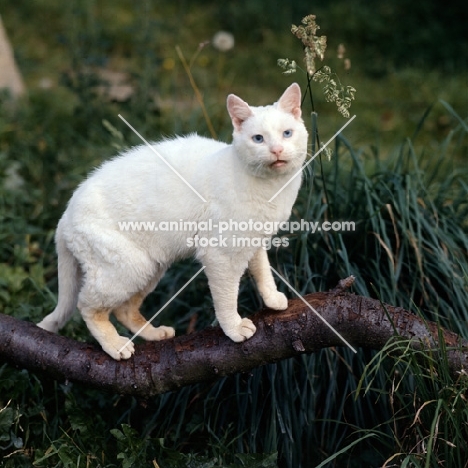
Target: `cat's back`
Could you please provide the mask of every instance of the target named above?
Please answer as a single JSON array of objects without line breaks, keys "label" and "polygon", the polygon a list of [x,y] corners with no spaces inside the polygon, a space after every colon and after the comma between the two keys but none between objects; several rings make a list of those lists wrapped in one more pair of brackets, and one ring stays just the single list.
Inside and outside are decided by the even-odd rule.
[{"label": "cat's back", "polygon": [[147,172],[157,168],[166,161],[175,167],[187,167],[190,163],[210,155],[228,146],[227,144],[219,141],[204,137],[194,133],[186,136],[176,136],[172,138],[167,138],[157,142],[153,142],[149,145],[140,145],[132,148],[112,159],[106,162],[96,171],[92,175],[108,172],[127,170],[131,173],[135,171],[140,171],[143,169]]},{"label": "cat's back", "polygon": [[154,150],[158,151],[162,156],[167,158],[176,162],[179,160],[189,163],[190,159],[195,160],[200,158],[207,157],[212,154],[229,146],[223,142],[209,138],[204,137],[194,133],[184,136],[179,136],[169,139],[165,139],[153,145]]},{"label": "cat's back", "polygon": [[112,217],[129,211],[135,213],[147,211],[149,207],[155,203],[163,204],[174,203],[174,199],[183,199],[185,194],[193,200],[193,193],[181,179],[181,177],[201,191],[205,189],[204,185],[208,168],[213,170],[213,160],[218,158],[229,145],[225,143],[194,134],[179,136],[147,145],[136,146],[107,161],[91,173],[87,179],[80,184],[69,203],[68,211],[88,219],[92,214],[101,218],[106,214]]},{"label": "cat's back", "polygon": [[191,168],[199,165],[202,160],[229,146],[222,142],[194,134],[190,134],[186,136],[178,136],[151,143],[150,145],[140,145],[129,149],[110,160],[105,162],[90,174],[88,178],[81,184],[81,189],[96,188],[102,184],[113,186],[119,185],[121,187],[136,180],[142,182],[146,179],[151,179],[155,177],[160,180],[164,180],[165,176],[172,177],[176,174],[170,168],[174,168],[177,172],[187,174]]}]

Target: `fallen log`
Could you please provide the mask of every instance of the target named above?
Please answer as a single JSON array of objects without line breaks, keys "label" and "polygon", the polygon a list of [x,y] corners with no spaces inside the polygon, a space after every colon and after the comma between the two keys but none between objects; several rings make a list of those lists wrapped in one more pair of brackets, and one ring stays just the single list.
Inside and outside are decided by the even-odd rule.
[{"label": "fallen log", "polygon": [[[249,371],[256,367],[305,353],[313,353],[324,348],[344,345],[342,340],[300,299],[289,300],[289,308],[281,312],[264,309],[251,317],[257,328],[256,335],[242,343],[235,343],[225,336],[218,326],[159,342],[148,342],[137,345],[135,355],[127,361],[115,361],[94,344],[80,342],[39,329],[35,324],[0,314],[0,358],[19,367],[44,374],[57,380],[79,382],[115,393],[145,397],[175,390],[186,385],[213,380],[231,374]],[[398,336],[411,340],[415,347],[439,352],[438,338],[443,337],[447,361],[454,374],[468,368],[468,342],[449,330],[445,330],[399,307],[383,304],[377,300],[349,293],[344,290],[354,281],[351,276],[332,291],[309,294],[303,297],[338,334],[355,347],[382,349],[390,339]]]}]

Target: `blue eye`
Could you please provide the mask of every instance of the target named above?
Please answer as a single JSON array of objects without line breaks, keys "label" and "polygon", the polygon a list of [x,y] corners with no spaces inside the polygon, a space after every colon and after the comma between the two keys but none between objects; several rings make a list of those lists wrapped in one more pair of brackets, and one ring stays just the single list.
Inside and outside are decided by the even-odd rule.
[{"label": "blue eye", "polygon": [[252,140],[256,143],[262,143],[264,140],[263,136],[259,134],[252,136]]},{"label": "blue eye", "polygon": [[290,138],[293,134],[293,130],[289,129],[283,132],[283,137],[286,138]]}]

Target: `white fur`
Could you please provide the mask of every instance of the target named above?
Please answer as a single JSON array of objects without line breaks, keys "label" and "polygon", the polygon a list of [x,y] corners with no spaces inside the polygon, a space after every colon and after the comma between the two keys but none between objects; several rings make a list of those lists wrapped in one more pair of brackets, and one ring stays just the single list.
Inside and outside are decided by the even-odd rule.
[{"label": "white fur", "polygon": [[[109,355],[116,359],[128,359],[133,353],[133,343],[119,335],[108,319],[111,312],[134,333],[146,322],[137,310],[145,296],[153,289],[171,263],[178,258],[194,256],[205,266],[217,318],[226,335],[235,341],[243,341],[255,334],[255,326],[249,319],[240,317],[237,311],[238,286],[245,269],[249,267],[265,304],[273,309],[286,309],[287,298],[277,290],[270,270],[266,250],[256,247],[187,247],[187,237],[193,237],[197,232],[167,231],[120,231],[118,221],[214,221],[227,220],[284,221],[288,219],[299,189],[301,177],[296,177],[271,203],[267,202],[301,167],[307,152],[307,133],[301,118],[299,85],[293,84],[286,90],[277,103],[264,107],[251,107],[235,95],[228,96],[227,106],[234,128],[232,145],[194,135],[167,140],[155,144],[154,148],[206,199],[206,204],[146,146],[136,147],[104,164],[76,189],[58,225],[56,235],[59,276],[59,298],[57,308],[38,325],[55,333],[69,318],[77,305],[90,331]],[[149,341],[173,337],[174,329],[167,327],[155,328],[148,324],[141,336]],[[223,236],[259,237],[259,232],[223,232]],[[262,135],[263,142],[254,142],[253,135]],[[217,237],[217,231],[198,235]],[[278,160],[285,162],[272,166]]]}]

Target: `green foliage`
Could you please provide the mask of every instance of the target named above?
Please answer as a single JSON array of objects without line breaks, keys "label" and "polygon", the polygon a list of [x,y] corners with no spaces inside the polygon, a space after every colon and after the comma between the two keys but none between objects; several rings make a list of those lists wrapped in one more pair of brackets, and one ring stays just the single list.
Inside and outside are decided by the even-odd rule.
[{"label": "green foliage", "polygon": [[[243,466],[275,466],[275,458],[283,466],[318,465],[328,457],[330,466],[339,466],[347,460],[377,464],[395,456],[423,464],[449,459],[449,454],[463,455],[463,445],[453,441],[463,438],[465,383],[450,380],[443,360],[422,364],[423,355],[406,349],[401,358],[391,346],[378,355],[361,349],[356,356],[346,349],[333,349],[263,367],[249,374],[225,378],[212,385],[198,385],[142,402],[127,398],[111,397],[77,386],[48,383],[27,372],[2,366],[0,382],[1,448],[5,466],[107,466],[158,463],[162,466]],[[310,220],[355,220],[356,233],[317,232],[289,234],[291,249],[271,253],[274,266],[303,294],[333,287],[341,277],[353,274],[357,276],[356,292],[408,308],[436,320],[466,337],[467,283],[466,265],[468,184],[466,171],[452,158],[463,148],[466,132],[463,118],[453,115],[458,124],[428,159],[424,150],[417,156],[413,145],[418,136],[397,148],[389,159],[380,158],[377,147],[355,149],[342,134],[335,142],[332,163],[314,162],[300,194],[293,216]],[[2,284],[10,299],[17,296],[17,309],[5,300],[5,310],[23,318],[37,319],[53,307],[54,297],[49,291],[55,282],[54,255],[50,246],[40,251],[15,247],[4,253]],[[182,334],[188,325],[191,311],[199,314],[198,328],[212,321],[206,280],[202,279],[175,303],[163,322],[173,320]],[[170,271],[148,303],[148,309],[164,303],[193,272],[193,265],[186,261]],[[243,312],[255,310],[261,305],[248,281],[243,281],[240,299]],[[119,132],[103,123],[102,132],[109,135],[109,144],[123,144]],[[90,339],[80,321],[69,326],[68,333]],[[416,440],[426,444],[432,439],[430,453],[415,453]],[[43,265],[42,274],[31,283],[28,274],[34,265]],[[439,424],[433,427],[433,414],[440,414]],[[412,424],[420,408],[421,424]],[[455,448],[441,441],[451,440]],[[324,203],[326,189],[329,203]],[[44,272],[51,272],[47,281]]]},{"label": "green foliage", "polygon": [[322,0],[318,0],[311,5],[310,0],[296,0],[289,2],[273,0],[249,0],[239,9],[236,4],[224,2],[214,12],[222,28],[233,31],[247,43],[265,40],[270,30],[277,31],[309,14],[312,8],[315,14],[321,18],[321,26],[328,31],[333,30],[333,36],[328,46],[335,47],[340,42],[346,44],[358,68],[375,77],[382,77],[393,70],[411,67],[427,70],[437,68],[449,73],[466,71],[466,50],[468,46],[468,40],[465,30],[466,6],[464,0],[452,0],[449,8],[443,8],[438,0],[426,0],[424,4],[405,0],[382,1],[377,3],[364,0],[336,0],[332,2]]},{"label": "green foliage", "polygon": [[[377,353],[367,366],[361,378],[360,386],[365,382],[365,393],[375,384],[374,379],[384,368],[388,384],[385,393],[391,402],[392,414],[387,424],[393,426],[392,435],[396,452],[389,457],[386,463],[399,463],[395,466],[411,466],[416,468],[443,467],[465,467],[468,459],[468,447],[466,443],[468,439],[468,376],[465,371],[459,372],[457,378],[450,374],[447,369],[445,344],[441,334],[442,350],[434,349],[432,353],[422,352],[413,348],[408,340],[397,339],[388,343],[386,347]],[[366,435],[378,436],[380,432],[380,428],[375,428]]]},{"label": "green foliage", "polygon": [[450,4],[450,8],[442,8],[438,0],[428,0],[423,4],[411,3],[405,0],[386,1],[377,3],[363,0],[333,2],[331,8],[327,9],[327,22],[331,25],[340,24],[342,41],[352,47],[353,54],[359,62],[359,67],[376,77],[382,77],[391,70],[412,66],[427,70],[438,68],[450,73],[456,70],[463,72],[466,68],[466,61],[463,50],[468,46],[467,38],[463,31],[461,18],[465,17],[465,6],[463,0],[455,0]]},{"label": "green foliage", "polygon": [[122,460],[122,468],[130,468],[134,466],[141,466],[145,464],[146,460],[146,453],[148,441],[141,437],[136,430],[132,429],[129,425],[124,424],[121,431],[117,429],[111,429],[110,433],[118,440],[117,449],[119,452],[116,458]]}]

